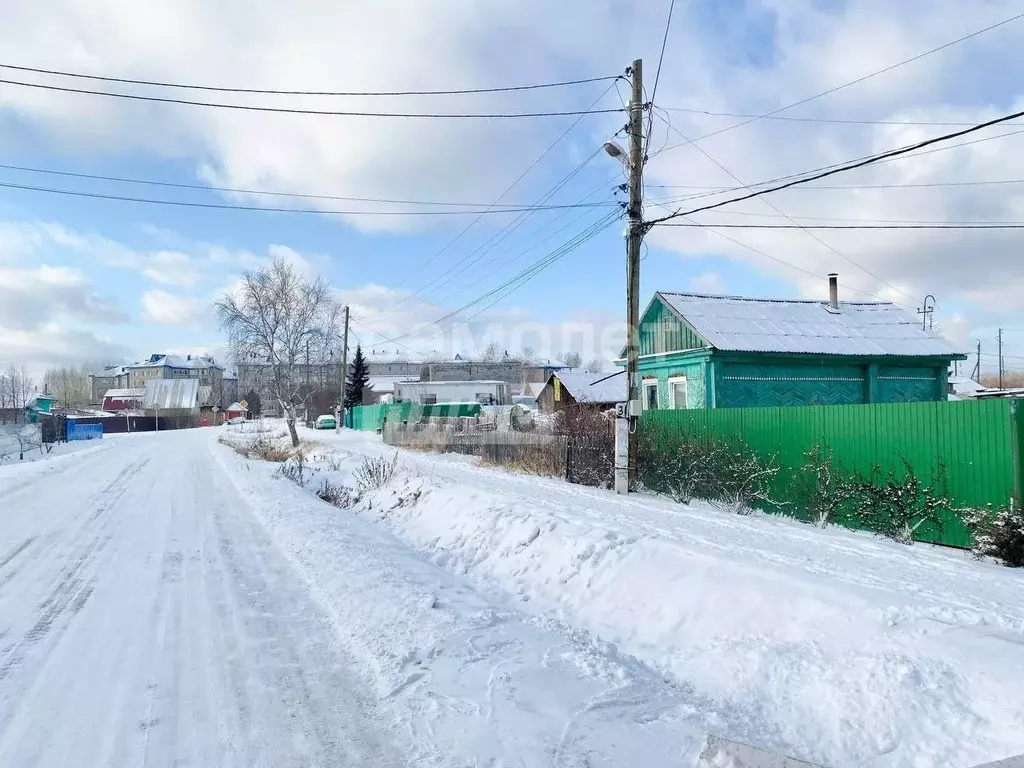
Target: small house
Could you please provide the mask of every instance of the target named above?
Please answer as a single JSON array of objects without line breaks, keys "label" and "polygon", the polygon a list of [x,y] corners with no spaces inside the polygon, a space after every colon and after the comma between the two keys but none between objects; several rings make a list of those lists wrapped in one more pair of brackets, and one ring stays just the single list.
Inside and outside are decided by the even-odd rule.
[{"label": "small house", "polygon": [[225,419],[229,421],[236,418],[247,418],[247,409],[238,402],[235,402],[229,405],[225,411]]},{"label": "small house", "polygon": [[25,404],[25,421],[32,424],[37,423],[42,415],[50,415],[54,398],[44,394],[36,394]]},{"label": "small house", "polygon": [[129,410],[141,410],[145,392],[145,388],[115,388],[106,390],[102,400],[102,411],[119,412]]},{"label": "small house", "polygon": [[831,274],[829,301],[774,299],[657,291],[640,318],[638,366],[642,409],[669,409],[946,401],[950,362],[967,359],[949,341],[926,331],[898,306],[889,302],[839,302],[837,278]]},{"label": "small house", "polygon": [[538,409],[541,413],[553,413],[568,407],[579,405],[597,409],[613,408],[616,404],[627,400],[627,380],[624,371],[612,372],[591,373],[575,370],[564,370],[550,375],[540,394],[536,398]]},{"label": "small house", "polygon": [[465,381],[399,381],[394,383],[394,403],[411,403],[419,405],[431,405],[445,403],[477,403],[481,405],[511,405],[510,385],[506,382],[498,380],[469,380]]}]

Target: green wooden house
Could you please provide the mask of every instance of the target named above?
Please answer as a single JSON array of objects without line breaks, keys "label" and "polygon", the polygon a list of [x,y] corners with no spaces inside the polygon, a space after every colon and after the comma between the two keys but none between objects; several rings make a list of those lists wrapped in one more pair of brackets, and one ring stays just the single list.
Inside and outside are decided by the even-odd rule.
[{"label": "green wooden house", "polygon": [[834,281],[831,301],[765,299],[685,293],[657,292],[641,316],[639,331],[639,371],[643,409],[747,407],[931,401],[946,400],[948,371],[951,361],[967,359],[951,343],[924,330],[896,305],[886,302],[839,302]]}]

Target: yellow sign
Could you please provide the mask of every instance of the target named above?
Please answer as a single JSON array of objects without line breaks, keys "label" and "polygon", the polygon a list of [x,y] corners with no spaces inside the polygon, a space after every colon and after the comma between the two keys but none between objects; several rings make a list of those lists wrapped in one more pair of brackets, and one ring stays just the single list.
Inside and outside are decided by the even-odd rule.
[{"label": "yellow sign", "polygon": [[243,409],[247,409],[248,405],[247,401],[246,400],[242,400],[239,404],[241,405]]}]

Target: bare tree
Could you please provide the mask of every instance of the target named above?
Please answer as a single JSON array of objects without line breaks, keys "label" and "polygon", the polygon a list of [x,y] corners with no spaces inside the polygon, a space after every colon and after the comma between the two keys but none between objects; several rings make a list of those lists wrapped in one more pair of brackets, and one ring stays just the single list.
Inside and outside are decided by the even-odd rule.
[{"label": "bare tree", "polygon": [[534,364],[538,361],[539,357],[534,348],[530,346],[524,346],[521,351],[518,357],[525,365]]},{"label": "bare tree", "polygon": [[566,365],[571,368],[579,368],[582,364],[582,357],[580,353],[574,351],[566,353],[563,357],[563,360]]},{"label": "bare tree", "polygon": [[89,376],[89,370],[84,366],[77,368],[72,366],[50,367],[43,375],[43,386],[62,406],[69,407],[87,404],[91,398],[91,386]]},{"label": "bare tree", "polygon": [[604,361],[599,358],[592,358],[586,365],[585,370],[587,373],[594,374],[601,373],[604,369]]},{"label": "bare tree", "polygon": [[281,259],[275,259],[268,267],[245,273],[235,293],[225,295],[215,304],[222,329],[226,331],[234,360],[266,366],[268,391],[278,402],[287,422],[293,446],[298,446],[299,440],[295,424],[298,414],[302,412],[314,389],[307,383],[308,365],[323,365],[329,362],[335,347],[339,329],[340,306],[327,283],[320,278],[308,279],[298,274],[293,267]]},{"label": "bare tree", "polygon": [[502,351],[499,345],[495,342],[491,342],[485,349],[481,356],[481,360],[485,362],[499,362],[502,358]]}]

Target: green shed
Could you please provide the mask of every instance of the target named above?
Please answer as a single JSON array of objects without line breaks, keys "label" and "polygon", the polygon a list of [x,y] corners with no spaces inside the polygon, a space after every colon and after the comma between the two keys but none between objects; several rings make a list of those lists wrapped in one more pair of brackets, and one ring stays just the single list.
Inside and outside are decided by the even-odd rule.
[{"label": "green shed", "polygon": [[949,341],[926,331],[895,304],[887,302],[838,302],[834,281],[831,301],[771,299],[657,291],[641,317],[639,332],[639,366],[641,397],[643,410],[664,409],[784,406],[937,401],[946,399],[950,361],[967,359]]}]

